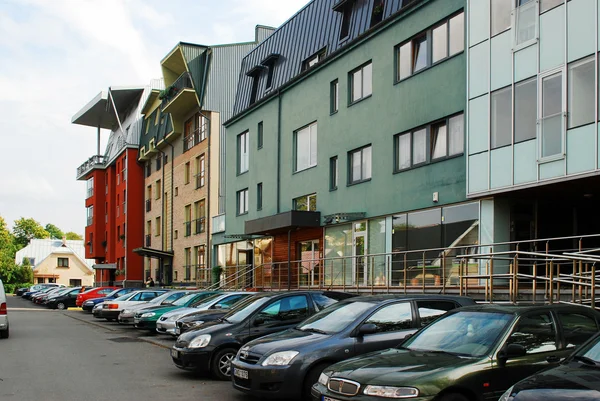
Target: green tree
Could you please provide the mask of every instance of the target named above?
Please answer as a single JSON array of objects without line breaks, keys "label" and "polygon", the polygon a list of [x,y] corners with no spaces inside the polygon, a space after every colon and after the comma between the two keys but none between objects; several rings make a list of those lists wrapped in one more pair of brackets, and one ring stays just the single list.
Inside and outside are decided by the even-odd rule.
[{"label": "green tree", "polygon": [[28,245],[31,239],[38,238],[48,238],[50,234],[36,221],[32,218],[24,219],[26,218],[22,218],[15,221],[13,231],[16,241],[16,246],[20,249]]},{"label": "green tree", "polygon": [[49,223],[45,225],[45,230],[49,233],[52,238],[61,239],[64,235],[64,233],[56,226],[50,223]]},{"label": "green tree", "polygon": [[83,240],[83,237],[80,235],[74,232],[66,232],[65,235],[67,240]]}]

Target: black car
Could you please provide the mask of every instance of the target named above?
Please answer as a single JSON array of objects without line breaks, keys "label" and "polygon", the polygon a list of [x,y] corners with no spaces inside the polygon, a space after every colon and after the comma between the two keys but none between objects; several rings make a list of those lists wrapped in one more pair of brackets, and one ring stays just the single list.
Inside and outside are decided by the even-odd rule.
[{"label": "black car", "polygon": [[[599,333],[579,348],[558,367],[541,372],[519,382],[504,393],[499,401],[532,401],[536,400],[553,401],[573,400],[584,401],[600,400],[600,334]],[[594,328],[589,326],[589,321],[582,319],[578,319],[569,323],[573,332],[577,330],[589,331]]]},{"label": "black car", "polygon": [[241,346],[251,340],[290,328],[322,309],[338,301],[352,297],[352,294],[329,291],[296,291],[283,293],[275,292],[263,293],[248,298],[236,308],[217,321],[205,323],[196,329],[180,335],[171,351],[172,359],[176,366],[182,369],[189,369],[204,372],[209,371],[217,378],[223,380],[230,380],[230,363]]},{"label": "black car", "polygon": [[23,287],[15,290],[15,295],[20,297],[21,296],[26,292],[30,291],[29,290],[29,287]]},{"label": "black car", "polygon": [[[397,348],[393,348],[349,359],[327,367],[319,377],[311,392],[313,400],[346,401],[373,401],[385,398],[407,398],[420,401],[467,401],[496,400],[511,386],[523,378],[547,368],[557,366],[560,360],[570,354],[574,346],[579,346],[598,331],[600,320],[600,312],[587,307],[554,304],[541,306],[488,305],[464,307],[447,313],[408,339]],[[575,321],[583,322],[579,327],[571,324]]]},{"label": "black car", "polygon": [[48,299],[45,305],[52,309],[56,309],[63,310],[69,307],[76,307],[76,299],[82,287],[76,287],[57,297]]},{"label": "black car", "polygon": [[292,329],[262,337],[249,343],[240,350],[232,363],[234,388],[257,396],[281,399],[309,398],[311,387],[317,380],[323,369],[332,364],[355,356],[396,346],[408,335],[412,334],[446,312],[455,308],[475,304],[471,298],[436,295],[382,295],[356,297],[337,303],[307,319]]},{"label": "black car", "polygon": [[210,310],[206,310],[198,311],[180,318],[176,323],[176,334],[180,335],[189,331],[197,328],[207,322],[213,321],[217,320],[222,317],[229,313],[233,309],[212,309]]}]

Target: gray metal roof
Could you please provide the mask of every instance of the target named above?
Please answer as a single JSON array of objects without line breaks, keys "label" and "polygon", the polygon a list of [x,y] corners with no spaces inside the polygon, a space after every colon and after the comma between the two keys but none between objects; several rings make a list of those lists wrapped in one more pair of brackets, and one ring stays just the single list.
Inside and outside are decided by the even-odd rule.
[{"label": "gray metal roof", "polygon": [[[72,123],[92,127],[113,130],[118,124],[118,120],[112,105],[108,100],[109,95],[108,91],[102,91],[72,117]],[[110,95],[113,97],[115,105],[119,113],[119,119],[125,118],[124,112],[130,108],[132,104],[138,102],[140,97],[144,91],[145,87],[114,87],[110,89]]]},{"label": "gray metal roof", "polygon": [[46,258],[52,254],[73,254],[81,260],[91,271],[91,266],[95,263],[94,259],[85,259],[85,246],[83,240],[65,240],[63,245],[63,240],[57,239],[32,239],[27,246],[18,251],[15,256],[15,263],[21,264],[24,258],[30,258],[34,259],[32,267],[35,270]]},{"label": "gray metal roof", "polygon": [[[274,65],[272,84],[268,91],[266,87],[267,69],[260,74],[256,102],[274,93],[302,73],[302,63],[311,56],[324,49],[326,60],[329,56],[348,45],[371,29],[371,13],[375,0],[313,0],[293,16],[245,57],[242,64],[233,114],[237,115],[251,107],[250,99],[254,77],[246,75],[261,64],[271,53],[280,55]],[[395,15],[405,11],[410,6],[423,2],[425,0],[385,0],[382,21],[388,20]],[[344,13],[333,9],[352,7],[348,36],[340,40],[340,30]]]}]

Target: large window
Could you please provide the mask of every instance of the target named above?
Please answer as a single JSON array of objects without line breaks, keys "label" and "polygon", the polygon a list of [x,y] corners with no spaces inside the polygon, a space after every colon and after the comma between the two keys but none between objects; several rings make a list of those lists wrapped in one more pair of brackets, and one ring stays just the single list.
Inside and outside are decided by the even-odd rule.
[{"label": "large window", "polygon": [[517,6],[514,12],[514,19],[515,23],[514,32],[514,39],[515,49],[519,49],[519,46],[524,46],[534,42],[537,38],[538,34],[537,33],[539,17],[538,16],[537,1],[533,0],[517,0]]},{"label": "large window", "polygon": [[372,148],[370,145],[351,152],[349,152],[349,164],[350,162],[349,171],[349,184],[354,184],[369,180],[371,179],[372,173]]},{"label": "large window", "polygon": [[595,113],[594,111],[595,103],[595,63],[594,56],[569,65],[568,74],[568,128],[572,128],[594,122]]},{"label": "large window", "polygon": [[446,20],[429,30],[420,33],[406,42],[396,47],[396,80],[399,81],[405,79],[413,74],[464,50],[464,13],[460,13]]},{"label": "large window", "polygon": [[293,206],[294,210],[301,211],[317,211],[317,197],[316,192],[312,194],[306,195],[293,199]]},{"label": "large window", "polygon": [[491,35],[493,36],[510,28],[511,24],[511,12],[514,5],[514,0],[491,0]]},{"label": "large window", "polygon": [[238,158],[238,175],[248,171],[249,165],[249,138],[248,131],[247,131],[237,136]]},{"label": "large window", "polygon": [[545,158],[563,155],[564,130],[563,85],[563,76],[562,72],[557,72],[540,78],[540,92],[541,103],[539,119],[540,119],[540,157]]},{"label": "large window", "polygon": [[511,131],[512,87],[506,87],[508,88],[501,89],[491,94],[491,148],[493,149],[511,144],[512,135]]},{"label": "large window", "polygon": [[395,171],[399,171],[443,158],[457,155],[463,153],[464,143],[464,116],[462,113],[414,130],[410,132],[400,134],[395,137]]},{"label": "large window", "polygon": [[300,171],[317,165],[317,124],[316,122],[295,132],[295,172]]},{"label": "large window", "polygon": [[350,103],[356,102],[371,95],[372,93],[372,64],[371,62],[349,73],[350,87],[351,88],[350,95]]},{"label": "large window", "polygon": [[238,215],[242,215],[248,213],[248,190],[247,188],[237,192],[237,205]]},{"label": "large window", "polygon": [[515,84],[514,95],[514,129],[515,143],[535,138],[537,127],[537,79],[534,78]]}]

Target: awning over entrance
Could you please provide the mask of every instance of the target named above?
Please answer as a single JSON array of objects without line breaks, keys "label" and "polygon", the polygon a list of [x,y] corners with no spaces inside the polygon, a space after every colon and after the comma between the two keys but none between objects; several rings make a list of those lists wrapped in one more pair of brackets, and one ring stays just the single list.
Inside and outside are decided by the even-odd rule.
[{"label": "awning over entrance", "polygon": [[95,264],[91,267],[94,269],[97,270],[116,270],[117,268],[117,267],[116,263],[107,263],[105,264]]},{"label": "awning over entrance", "polygon": [[320,227],[321,213],[312,211],[290,211],[245,222],[245,235],[256,234],[272,235],[290,230],[291,229],[307,227]]},{"label": "awning over entrance", "polygon": [[150,248],[142,247],[141,248],[137,248],[132,251],[134,252],[141,256],[160,259],[172,259],[174,255],[173,251],[164,251]]}]

